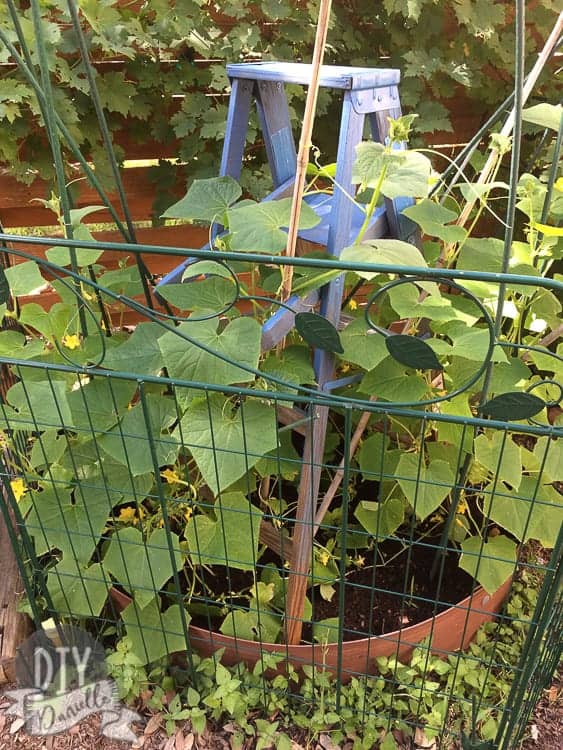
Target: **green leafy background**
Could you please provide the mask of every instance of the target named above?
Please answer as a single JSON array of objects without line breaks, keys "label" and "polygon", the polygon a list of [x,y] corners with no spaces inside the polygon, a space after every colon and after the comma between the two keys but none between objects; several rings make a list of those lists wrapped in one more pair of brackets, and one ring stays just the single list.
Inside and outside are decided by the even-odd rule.
[{"label": "green leafy background", "polygon": [[[173,150],[182,165],[163,161],[150,176],[160,187],[156,216],[173,201],[172,189],[178,178],[183,181],[215,175],[222,144],[229,96],[224,64],[248,58],[310,61],[319,3],[288,0],[228,0],[219,4],[190,0],[157,0],[136,2],[79,0],[78,4],[87,23],[91,56],[97,62],[121,57],[123,65],[100,68],[96,83],[113,132],[126,130],[128,143],[156,142],[163,145],[178,142]],[[450,131],[453,139],[460,135],[460,120],[469,112],[483,119],[512,88],[514,35],[511,3],[485,0],[390,0],[374,5],[373,0],[334,1],[326,55],[326,63],[394,67],[401,69],[401,100],[406,111],[417,110],[424,132]],[[111,179],[82,65],[76,65],[77,45],[64,4],[57,0],[44,0],[42,4],[46,53],[56,86],[57,110],[74,137],[95,163],[98,177]],[[0,159],[20,181],[31,183],[37,174],[48,180],[52,177],[52,161],[39,133],[42,122],[31,86],[19,71],[7,68],[0,82]],[[527,42],[528,70],[552,28],[560,6],[557,0],[542,0],[528,15]],[[327,154],[334,144],[334,120],[339,98],[327,90],[321,90],[316,144]],[[247,170],[243,187],[259,194],[262,185],[257,177],[263,151],[254,151],[254,169]],[[299,87],[289,87],[290,110],[296,124],[303,107],[304,91]],[[549,99],[557,82],[547,69],[533,95]],[[36,47],[29,9],[23,12],[22,28],[33,57]],[[12,42],[17,42],[5,3],[0,6],[0,26]],[[470,103],[462,108],[451,103],[461,90]],[[0,44],[0,63],[11,63],[8,50]],[[252,118],[249,141],[257,139],[257,120]],[[125,150],[118,146],[118,157],[125,158]]]}]

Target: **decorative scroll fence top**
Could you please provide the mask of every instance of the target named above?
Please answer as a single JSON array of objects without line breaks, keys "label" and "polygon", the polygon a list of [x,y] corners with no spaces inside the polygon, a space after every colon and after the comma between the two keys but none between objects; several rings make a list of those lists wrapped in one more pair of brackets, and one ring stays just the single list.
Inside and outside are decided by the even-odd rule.
[{"label": "decorative scroll fence top", "polygon": [[[305,279],[304,286],[310,296],[305,306],[313,313],[315,307],[314,288],[343,271],[366,280],[361,292],[364,302],[354,318],[348,313],[341,333],[319,325],[320,315],[309,326],[305,313],[296,313],[302,349],[329,347],[348,368],[355,364],[360,371],[347,384],[367,382],[369,389],[360,393],[383,399],[373,409],[428,406],[453,399],[462,393],[477,394],[479,382],[487,368],[516,360],[529,369],[529,381],[521,393],[543,392],[543,404],[515,396],[505,413],[489,414],[504,419],[527,419],[517,409],[556,407],[562,398],[559,380],[563,357],[550,349],[496,336],[489,304],[473,290],[480,284],[491,290],[501,284],[533,293],[543,289],[557,295],[563,285],[555,280],[524,275],[348,261],[345,253],[341,261],[311,257],[290,259],[259,254],[190,250],[192,261],[186,268],[183,283],[161,287],[146,300],[120,292],[123,288],[141,289],[141,281],[133,264],[111,272],[111,286],[103,286],[103,272],[98,280],[73,272],[67,267],[16,249],[22,238],[3,234],[2,238],[15,247],[6,253],[19,262],[3,274],[2,288],[6,291],[12,286],[24,294],[50,282],[65,301],[61,322],[45,345],[44,355],[54,348],[64,363],[89,371],[102,367],[112,369],[117,349],[106,326],[108,312],[125,305],[143,320],[136,337],[149,321],[157,339],[167,332],[238,374],[238,378],[204,378],[197,368],[187,368],[180,379],[218,385],[254,383],[284,391],[322,398],[311,380],[309,385],[283,376],[283,365],[277,375],[259,366],[261,326],[279,307],[293,309],[270,294],[249,294],[248,280],[275,274],[281,266],[292,264]],[[376,375],[367,376],[372,362],[394,362],[393,366],[420,372],[430,370],[448,375],[448,357],[467,357],[474,370],[450,388],[423,385],[422,375],[414,375],[418,386],[407,385],[403,399],[379,396]],[[421,320],[429,321],[438,304],[442,309],[438,322],[453,323],[463,317],[458,308],[465,309],[468,322],[450,335],[445,325],[420,337],[396,332],[401,320],[396,310],[385,324],[380,318],[384,299],[395,295],[403,327]],[[186,255],[183,249],[84,241],[79,250],[83,258],[101,256],[104,249],[138,255]],[[76,244],[68,240],[25,237],[25,244],[50,245],[60,257]],[[170,363],[165,359],[147,371],[122,369],[142,376],[163,373]],[[364,405],[364,398],[351,391],[341,396],[330,394],[333,400]],[[224,328],[220,348],[198,332]],[[225,335],[236,319],[245,335]],[[534,356],[547,377],[537,377]],[[87,321],[86,337],[80,329],[81,314]],[[250,303],[259,314],[248,315]],[[468,348],[455,348],[459,338]],[[424,390],[425,397],[407,398]],[[408,253],[419,256],[418,251],[411,246]],[[370,285],[367,279],[377,278],[379,283]],[[37,350],[34,346],[33,361],[37,361]],[[383,394],[388,393],[382,380]]]}]

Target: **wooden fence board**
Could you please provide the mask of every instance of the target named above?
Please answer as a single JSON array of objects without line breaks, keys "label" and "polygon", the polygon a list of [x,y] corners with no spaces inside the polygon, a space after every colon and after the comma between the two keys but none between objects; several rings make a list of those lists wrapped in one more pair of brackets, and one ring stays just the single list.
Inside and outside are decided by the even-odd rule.
[{"label": "wooden fence board", "polygon": [[[49,199],[53,184],[38,178],[30,185],[24,185],[8,174],[2,174],[0,178],[0,221],[5,228],[33,226],[44,226],[56,224],[55,214],[39,204],[35,199]],[[149,169],[142,167],[133,167],[122,170],[122,177],[132,219],[136,221],[148,220],[151,216],[156,193],[156,185],[151,181]],[[91,205],[102,205],[98,193],[84,181],[77,184],[75,207],[79,208]],[[108,210],[104,210],[92,215],[90,220],[97,223],[113,222]],[[179,199],[185,192],[185,186],[179,178],[173,192]],[[122,214],[115,192],[109,194],[110,199],[121,218]]]},{"label": "wooden fence board", "polygon": [[17,649],[31,631],[31,621],[27,615],[18,612],[17,606],[23,588],[14,550],[13,550],[9,533],[4,518],[0,515],[0,568],[2,572],[0,579],[0,684],[7,682],[14,682],[16,677],[14,660]]}]

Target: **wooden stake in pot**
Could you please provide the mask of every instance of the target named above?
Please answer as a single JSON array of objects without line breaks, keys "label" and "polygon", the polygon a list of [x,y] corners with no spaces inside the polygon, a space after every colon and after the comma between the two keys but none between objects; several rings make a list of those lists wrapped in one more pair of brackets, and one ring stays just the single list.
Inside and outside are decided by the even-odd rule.
[{"label": "wooden stake in pot", "polygon": [[[332,0],[321,0],[311,71],[311,80],[308,89],[305,109],[298,152],[294,187],[286,253],[290,257],[295,257],[298,229],[307,167],[309,159],[309,153],[318,95],[320,70],[323,61],[331,9]],[[286,301],[291,293],[293,266],[288,266],[284,268],[280,295],[282,301]]]}]

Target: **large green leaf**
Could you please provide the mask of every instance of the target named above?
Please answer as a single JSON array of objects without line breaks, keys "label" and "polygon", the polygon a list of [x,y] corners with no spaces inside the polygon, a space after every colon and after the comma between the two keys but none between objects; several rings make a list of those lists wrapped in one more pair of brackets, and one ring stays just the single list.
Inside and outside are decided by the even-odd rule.
[{"label": "large green leaf", "polygon": [[372,141],[359,143],[356,149],[356,159],[353,166],[352,182],[363,187],[376,188],[379,184],[383,169],[387,170],[380,187],[382,193],[389,198],[395,198],[403,196],[413,196],[419,197],[427,195],[430,172],[430,162],[426,156],[418,152],[403,150],[395,150],[389,151],[380,143]]},{"label": "large green leaf", "polygon": [[[171,378],[221,384],[243,383],[253,379],[253,375],[238,367],[237,363],[252,368],[257,368],[260,354],[261,328],[258,322],[252,318],[242,317],[232,321],[222,330],[218,330],[218,321],[214,319],[198,322],[181,324],[177,331],[190,337],[194,343],[185,340],[175,332],[168,332],[158,340],[164,363]],[[212,351],[206,352],[203,345]],[[223,360],[219,356],[226,357],[228,361]]]},{"label": "large green leaf", "polygon": [[545,331],[548,325],[554,332],[560,324],[562,307],[561,300],[561,295],[557,296],[551,291],[543,289],[541,293],[535,298],[532,306],[524,324],[527,329],[534,332],[541,332]]},{"label": "large green leaf", "polygon": [[267,454],[256,463],[256,471],[262,476],[266,476],[271,475],[276,476],[280,475],[286,479],[295,479],[301,470],[302,460],[293,445],[291,432],[285,431],[279,434],[279,446],[274,450]]},{"label": "large green leaf", "polygon": [[403,213],[418,224],[425,233],[429,233],[427,230],[427,224],[446,224],[452,222],[457,218],[458,214],[435,201],[427,198],[424,198],[415,204],[404,209]]},{"label": "large green leaf", "polygon": [[563,441],[546,436],[538,438],[534,448],[533,454],[537,463],[537,470],[542,469],[542,477],[547,477],[553,482],[559,482],[563,481]]},{"label": "large green leaf", "polygon": [[324,317],[315,313],[309,312],[303,312],[295,314],[295,326],[297,331],[310,346],[333,353],[343,353],[343,349],[338,332],[334,325]]},{"label": "large green leaf", "polygon": [[[451,340],[454,346],[455,356],[466,359],[471,360],[473,367],[473,373],[477,368],[485,359],[488,353],[491,339],[490,333],[488,329],[472,327],[456,321],[445,328],[446,334]],[[507,358],[502,347],[496,346],[492,349],[491,361],[496,362],[507,362]]]},{"label": "large green leaf", "polygon": [[[143,664],[151,663],[164,656],[168,656],[175,652],[185,652],[187,647],[181,612],[179,605],[173,605],[164,611],[160,613],[159,598],[153,598],[147,605],[143,607],[134,601],[123,611],[121,616],[126,628],[127,634],[132,644],[132,652],[141,659]],[[187,626],[190,620],[190,615],[184,610],[184,621]]]},{"label": "large green leaf", "polygon": [[394,199],[405,196],[424,197],[428,195],[431,166],[430,160],[424,154],[410,150],[402,152],[394,150],[392,166],[388,171],[381,188],[382,193],[388,198]]},{"label": "large green leaf", "polygon": [[[233,264],[228,266],[213,260],[197,260],[187,265],[182,275],[182,282],[199,278],[204,276],[221,277],[233,281],[233,274],[236,270],[238,263],[233,262]],[[239,264],[242,266],[242,262]]]},{"label": "large green leaf", "polygon": [[[427,263],[422,254],[415,246],[403,241],[394,239],[376,239],[363,242],[359,245],[353,245],[342,250],[341,260],[347,263],[372,263],[405,266],[414,266],[427,267]],[[377,276],[380,272],[362,271],[354,271],[362,278],[370,280]]]},{"label": "large green leaf", "polygon": [[[126,295],[132,297],[139,295],[143,292],[143,286],[138,267],[136,265],[121,267],[113,270],[105,271],[98,279],[99,287],[106,288],[116,294]],[[114,298],[110,298],[107,302],[114,303]]]},{"label": "large green leaf", "polygon": [[360,501],[354,515],[366,531],[371,535],[379,539],[383,539],[392,535],[404,521],[405,504],[403,500],[399,498],[389,498],[380,503],[368,501]]},{"label": "large green leaf", "polygon": [[252,505],[241,492],[221,493],[214,506],[215,519],[205,514],[194,515],[188,525],[186,531],[190,557],[194,565],[222,565],[243,570],[254,570],[259,556],[259,534],[263,513],[256,506]]},{"label": "large green leaf", "polygon": [[122,345],[108,351],[103,363],[105,367],[142,375],[157,375],[163,367],[162,353],[157,340],[165,333],[165,329],[159,324],[152,322],[138,324],[134,331]]},{"label": "large green leaf", "polygon": [[169,547],[166,529],[156,529],[146,541],[141,531],[133,527],[127,527],[114,533],[104,559],[104,566],[114,577],[119,585],[132,594],[140,608],[147,606],[164,585],[183,564],[179,546],[179,537],[171,531],[172,559]]},{"label": "large green leaf", "polygon": [[457,263],[457,267],[464,270],[474,270],[492,272],[499,272],[502,267],[502,260],[504,248],[504,244],[501,240],[494,238],[469,238],[462,248],[459,255]]},{"label": "large green leaf", "polygon": [[59,430],[55,429],[43,431],[36,436],[33,445],[30,456],[30,463],[33,468],[39,468],[57,462],[62,456],[68,446],[67,436],[59,434]]},{"label": "large green leaf", "polygon": [[388,356],[384,337],[378,334],[370,328],[365,319],[361,317],[351,322],[340,334],[340,338],[343,348],[341,359],[345,362],[356,364],[366,370],[371,370]]},{"label": "large green leaf", "polygon": [[[440,321],[465,320],[465,316],[453,305],[450,297],[438,294],[431,294],[421,299],[420,289],[413,283],[395,286],[388,291],[390,305],[401,318],[427,318],[433,322]],[[474,306],[475,314],[479,317],[478,307]]]},{"label": "large green leaf", "polygon": [[[287,243],[287,233],[281,228],[289,225],[292,201],[289,197],[279,200],[262,202],[234,208],[228,211],[230,238],[230,247],[234,250],[248,252],[259,252],[277,254],[285,250]],[[299,225],[299,229],[311,229],[319,223],[319,217],[307,204],[302,203]]]},{"label": "large green leaf", "polygon": [[423,520],[435,511],[452,490],[455,480],[454,471],[448,462],[439,459],[431,461],[428,466],[424,466],[424,460],[420,464],[419,455],[412,453],[404,453],[401,457],[397,466],[397,480],[405,496],[415,511],[419,519]]},{"label": "large green leaf", "polygon": [[554,378],[553,379],[563,380],[563,343],[558,345],[556,351],[557,357],[550,351],[546,349],[543,349],[539,351],[530,352],[530,357],[533,362],[542,373],[546,373],[553,374]]},{"label": "large green leaf", "polygon": [[64,382],[58,380],[30,381],[26,380],[17,383],[10,388],[7,395],[7,400],[19,413],[22,429],[26,428],[34,430],[39,430],[57,427],[58,428],[71,427],[73,423],[71,411],[68,402],[66,386]]},{"label": "large green leaf", "polygon": [[80,385],[69,393],[67,398],[72,416],[72,424],[80,431],[91,433],[104,431],[116,424],[120,415],[124,413],[135,392],[137,384],[130,381],[97,377],[86,383]]},{"label": "large green leaf", "polygon": [[228,176],[198,180],[194,180],[185,197],[168,208],[163,214],[163,218],[175,218],[224,223],[226,210],[241,196],[242,190],[236,181]]},{"label": "large green leaf", "polygon": [[522,112],[522,116],[523,120],[540,126],[544,128],[549,128],[557,132],[559,129],[563,111],[562,105],[553,105],[543,101],[542,103],[526,108]]},{"label": "large green leaf", "polygon": [[492,430],[477,436],[474,441],[474,450],[475,460],[500,480],[505,482],[517,491],[520,486],[522,475],[522,460],[520,446],[513,441],[508,433]]},{"label": "large green leaf", "polygon": [[[44,352],[45,346],[43,341],[37,338],[27,341],[25,335],[15,330],[8,330],[0,331],[0,356],[22,359],[30,359]],[[30,305],[25,305],[26,308]]]},{"label": "large green leaf", "polygon": [[[79,477],[78,486],[85,495],[92,501],[96,498],[107,506],[113,506],[124,501],[135,502],[140,498],[144,498],[150,491],[154,483],[154,476],[152,472],[135,476],[130,472],[124,469],[123,464],[119,463],[98,449],[97,453],[101,454],[101,459],[91,463],[81,465],[77,471],[71,471]],[[62,458],[69,464],[76,458],[77,451],[74,447]]]},{"label": "large green leaf", "polygon": [[[466,453],[471,453],[473,449],[473,432],[469,426],[469,422],[465,425],[447,421],[441,421],[436,424],[439,443],[442,444],[446,443],[455,446],[456,451],[462,451]],[[444,414],[449,414],[458,417],[465,417],[472,418],[473,414],[469,404],[467,391],[453,398],[447,400],[440,403],[440,411]]]},{"label": "large green leaf", "polygon": [[361,391],[390,402],[409,403],[416,403],[425,397],[428,392],[428,384],[421,374],[408,369],[388,356],[365,375],[361,383]]},{"label": "large green leaf", "polygon": [[75,491],[71,497],[69,490],[55,487],[32,493],[33,506],[26,521],[26,529],[34,538],[36,555],[40,555],[57,548],[68,558],[75,559],[83,564],[87,564],[99,540],[108,516],[108,505],[97,501],[91,495]]},{"label": "large green leaf", "polygon": [[27,326],[33,329],[37,332],[48,338],[53,338],[53,326],[48,312],[40,304],[29,302],[22,307],[19,317],[19,321],[23,326]]},{"label": "large green leaf", "polygon": [[262,607],[260,611],[251,611],[235,610],[228,613],[220,627],[220,632],[226,635],[240,639],[255,641],[260,641],[266,643],[275,643],[280,632],[282,624],[281,620],[281,616],[264,610]]},{"label": "large green leaf", "polygon": [[371,187],[375,187],[378,183],[385,164],[389,161],[387,153],[384,145],[378,142],[370,141],[364,141],[356,146],[356,157],[353,164],[352,179],[353,184],[359,184],[362,188]]},{"label": "large green leaf", "polygon": [[[0,356],[7,356],[16,352],[19,354],[19,350],[23,349],[25,345],[25,335],[15,330],[7,330],[0,331]],[[0,271],[2,270],[2,266],[0,264]]]},{"label": "large green leaf", "polygon": [[4,273],[9,285],[10,290],[13,296],[27,295],[37,290],[46,283],[40,273],[38,264],[34,261],[27,261],[5,269]]},{"label": "large green leaf", "polygon": [[489,594],[493,594],[513,573],[515,569],[517,545],[504,535],[498,535],[483,543],[480,536],[472,536],[463,541],[461,545],[462,551],[459,566],[477,580]]},{"label": "large green leaf", "polygon": [[[308,346],[300,344],[287,346],[282,352],[273,351],[269,353],[260,365],[260,371],[274,375],[290,383],[301,384],[315,384],[315,373],[312,364],[310,350]],[[276,384],[271,384],[272,388],[277,389]]]},{"label": "large green leaf", "polygon": [[517,356],[509,356],[507,362],[498,362],[493,364],[492,371],[492,376],[490,382],[490,391],[497,393],[504,393],[508,391],[514,391],[532,377],[532,373],[528,366]]},{"label": "large green leaf", "polygon": [[388,450],[390,443],[389,437],[383,433],[374,433],[361,443],[358,453],[358,460],[363,479],[369,481],[380,481],[386,477],[382,475],[389,470],[389,457]]},{"label": "large green leaf", "polygon": [[497,487],[496,494],[492,494],[492,484],[485,492],[484,513],[505,530],[509,532],[523,543],[531,539],[539,541],[544,547],[553,548],[563,521],[563,498],[551,485],[539,483],[536,477],[524,476],[518,490],[507,491],[505,487]]},{"label": "large green leaf", "polygon": [[222,489],[226,489],[243,476],[255,465],[258,459],[274,450],[278,445],[277,432],[276,413],[271,407],[256,400],[246,400],[236,409],[219,394],[210,394],[207,399],[194,402],[183,418],[176,432],[186,448],[190,450],[206,482],[215,493]]},{"label": "large green leaf", "polygon": [[144,498],[150,491],[154,482],[153,472],[134,476],[111,456],[101,449],[95,435],[92,440],[66,435],[63,439],[67,448],[59,459],[55,469],[69,481],[76,482],[77,492],[81,491],[88,501],[103,503],[108,510],[122,500],[135,501],[139,498]]},{"label": "large green leaf", "polygon": [[[457,262],[456,267],[462,270],[472,270],[496,273],[501,272],[503,267],[504,244],[502,240],[494,238],[469,238],[462,246]],[[484,282],[464,281],[462,285],[480,297],[487,297],[498,294],[498,284],[490,282]],[[517,254],[512,253],[509,262],[509,272],[524,275],[538,277],[538,270],[528,263],[524,263],[519,260]],[[533,291],[533,287],[520,284],[511,284],[511,292],[518,292],[529,295]]]},{"label": "large green leaf", "polygon": [[237,288],[232,279],[215,276],[203,279],[187,281],[182,283],[170,284],[159,287],[159,296],[165,299],[175,307],[181,310],[203,310],[212,312],[223,310],[236,301],[237,297]]},{"label": "large green leaf", "polygon": [[[124,465],[134,477],[156,470],[161,466],[174,463],[180,446],[177,435],[170,433],[170,428],[178,417],[174,400],[155,394],[147,394],[146,399],[146,414],[141,401],[132,408],[126,411],[121,423],[99,439],[99,443],[107,454],[115,461]],[[152,451],[154,451],[158,467],[153,464]]]},{"label": "large green leaf", "polygon": [[[81,268],[88,265],[95,264],[103,254],[103,249],[99,249],[74,247],[77,266]],[[67,266],[71,264],[70,248],[66,247],[56,246],[46,250],[46,256],[49,261],[60,266]],[[96,242],[88,227],[80,224],[75,227],[73,234],[73,239],[91,242]]]},{"label": "large green leaf", "polygon": [[62,562],[49,570],[48,581],[48,587],[55,610],[62,616],[66,615],[74,617],[98,617],[104,604],[108,594],[109,577],[104,575],[101,565],[96,563],[87,567],[73,560],[65,557]]},{"label": "large green leaf", "polygon": [[[61,344],[67,335],[79,335],[79,324],[76,307],[72,298],[71,303],[54,303],[48,311],[35,303],[28,303],[23,306],[18,321],[23,325],[33,329],[47,338],[53,340],[57,340]],[[86,319],[88,331],[91,335],[90,342],[97,346],[98,351],[100,350],[99,331],[94,327],[91,316],[87,314]],[[72,351],[67,349],[67,355],[76,360],[85,345],[84,341],[79,348]],[[37,339],[32,342],[37,347]]]},{"label": "large green leaf", "polygon": [[434,201],[427,198],[425,198],[413,205],[403,209],[402,214],[406,216],[417,223],[425,234],[430,236],[437,237],[445,242],[450,243],[463,240],[467,235],[467,231],[462,227],[454,225],[447,226],[457,218],[457,214]]}]

